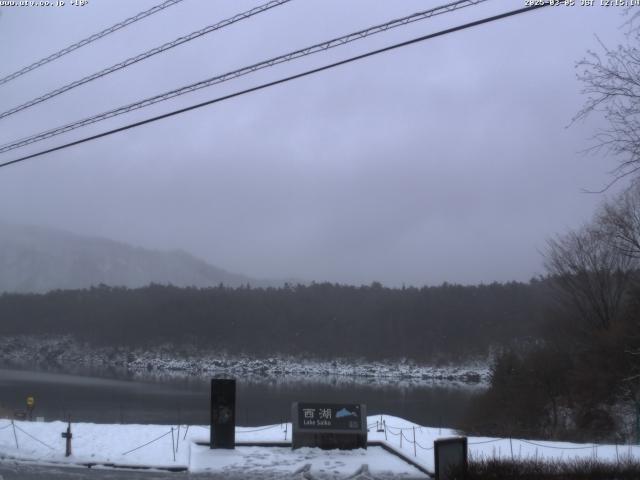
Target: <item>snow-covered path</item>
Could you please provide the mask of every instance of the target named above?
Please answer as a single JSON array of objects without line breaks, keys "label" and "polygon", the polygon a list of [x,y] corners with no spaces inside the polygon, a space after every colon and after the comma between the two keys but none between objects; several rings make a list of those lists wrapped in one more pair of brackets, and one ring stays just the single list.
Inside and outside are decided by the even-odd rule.
[{"label": "snow-covered path", "polygon": [[[66,428],[65,422],[25,422],[0,419],[0,466],[14,462],[33,462],[64,466],[93,464],[94,468],[102,466],[144,466],[181,469],[194,473],[224,474],[229,476],[234,472],[243,472],[244,476],[304,478],[307,471],[313,478],[348,478],[365,467],[373,478],[427,478],[420,470],[379,446],[371,446],[367,450],[345,451],[326,451],[304,448],[293,451],[285,446],[260,447],[256,446],[239,446],[233,451],[211,450],[205,445],[210,437],[208,427],[204,426],[130,425],[72,423],[73,443],[73,456],[64,457],[65,441],[60,435]],[[631,457],[640,458],[640,446],[579,444],[516,439],[468,437],[470,458],[486,457],[563,459],[580,458],[596,458],[609,461]],[[433,471],[433,442],[437,439],[457,435],[454,431],[417,425],[397,417],[376,415],[368,417],[369,442],[378,442],[407,457],[426,470]],[[236,429],[236,440],[239,444],[257,442],[276,443],[291,442],[291,424],[277,424],[268,426]],[[378,428],[382,419],[386,428]]]}]

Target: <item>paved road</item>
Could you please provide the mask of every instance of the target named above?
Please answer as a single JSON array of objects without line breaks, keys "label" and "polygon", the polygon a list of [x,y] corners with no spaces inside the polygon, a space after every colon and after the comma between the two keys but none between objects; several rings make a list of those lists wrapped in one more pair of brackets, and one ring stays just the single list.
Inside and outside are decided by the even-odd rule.
[{"label": "paved road", "polygon": [[[278,480],[285,478],[296,480],[322,480],[305,472],[283,477],[281,473],[265,471],[259,472],[244,472],[217,474],[207,474],[173,473],[123,470],[99,469],[93,468],[89,470],[85,468],[41,466],[26,464],[6,463],[0,460],[0,480],[118,480],[250,480]],[[350,477],[354,480],[414,480],[404,477],[393,476],[383,478],[371,476],[367,471],[357,477]],[[323,480],[332,477],[322,477]]]},{"label": "paved road", "polygon": [[173,474],[114,470],[65,467],[39,466],[24,464],[20,464],[0,463],[0,472],[1,480],[45,480],[49,479],[56,480],[68,479],[73,480],[93,479],[96,480],[118,480],[122,479],[141,480],[167,480],[171,478],[180,479],[188,479],[195,478],[204,479],[207,477],[181,474],[177,477]]}]

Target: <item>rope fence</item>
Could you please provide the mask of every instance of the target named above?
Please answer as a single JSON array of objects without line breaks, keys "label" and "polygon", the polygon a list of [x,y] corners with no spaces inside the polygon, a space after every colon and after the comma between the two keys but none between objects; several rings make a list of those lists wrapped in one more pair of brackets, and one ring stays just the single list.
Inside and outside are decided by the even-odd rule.
[{"label": "rope fence", "polygon": [[11,423],[9,423],[5,425],[1,427],[0,426],[0,431],[1,431],[10,427],[11,427]]},{"label": "rope fence", "polygon": [[[607,445],[593,444],[582,446],[570,446],[550,445],[522,439],[515,439],[508,437],[504,438],[495,438],[484,440],[467,442],[469,446],[489,444],[508,441],[509,443],[507,452],[511,452],[512,459],[514,455],[513,451],[514,447],[513,442],[520,442],[520,449],[522,448],[522,444],[526,444],[537,447],[563,451],[566,450],[592,450],[597,458],[598,447],[605,447],[614,445]],[[422,428],[419,426],[403,427],[388,425],[382,420],[374,424],[384,429],[385,436],[388,433],[399,438],[400,449],[403,449],[403,444],[405,441],[407,446],[413,446],[415,456],[417,456],[416,447],[424,451],[429,451],[434,450],[434,446],[427,447],[421,444],[416,440],[415,435],[416,430],[422,433]],[[404,432],[407,430],[413,430],[413,439],[409,438]],[[616,453],[616,457],[619,458],[618,445],[615,445]],[[494,447],[494,457],[496,447]],[[517,457],[521,457],[520,452]],[[538,455],[536,447],[536,456]],[[629,448],[631,452],[631,444]]]},{"label": "rope fence", "polygon": [[147,446],[169,435],[173,433],[173,427],[172,429],[168,431],[162,435],[144,444],[134,448],[121,454],[122,455],[124,456]]},{"label": "rope fence", "polygon": [[47,447],[52,450],[55,448],[51,446],[44,442],[27,432],[19,426],[14,424],[14,427],[19,431],[26,435],[35,441]]},{"label": "rope fence", "polygon": [[252,430],[248,430],[236,431],[236,434],[246,433],[250,433],[254,432],[263,431],[271,429],[278,427],[282,427],[279,425],[271,425],[271,426],[253,429]]},{"label": "rope fence", "polygon": [[429,447],[422,446],[419,442],[416,441],[415,444],[419,448],[426,451],[433,450],[434,448],[433,446]]},{"label": "rope fence", "polygon": [[493,439],[484,441],[472,442],[468,442],[468,445],[475,445],[484,444],[493,443],[505,440],[506,439],[498,438],[497,439]]},{"label": "rope fence", "polygon": [[598,447],[598,445],[597,444],[593,444],[589,446],[577,447],[561,447],[549,445],[540,444],[535,442],[532,442],[527,440],[519,439],[518,441],[539,447],[545,448],[565,450],[572,450],[593,449]]}]

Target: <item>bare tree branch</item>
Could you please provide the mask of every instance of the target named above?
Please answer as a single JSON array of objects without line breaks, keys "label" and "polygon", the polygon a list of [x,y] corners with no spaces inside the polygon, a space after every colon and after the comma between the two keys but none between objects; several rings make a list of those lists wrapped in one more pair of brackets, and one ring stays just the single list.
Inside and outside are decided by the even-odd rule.
[{"label": "bare tree branch", "polygon": [[609,48],[596,36],[601,52],[588,51],[585,57],[576,64],[577,77],[583,86],[581,93],[587,96],[585,103],[572,120],[572,124],[585,119],[595,113],[601,113],[609,126],[599,129],[592,139],[594,143],[584,151],[594,153],[602,152],[617,158],[619,164],[612,172],[614,180],[601,191],[605,191],[622,178],[635,173],[640,169],[640,25],[635,22],[640,16],[636,13],[624,24],[630,28],[626,35],[626,43],[614,49]]}]

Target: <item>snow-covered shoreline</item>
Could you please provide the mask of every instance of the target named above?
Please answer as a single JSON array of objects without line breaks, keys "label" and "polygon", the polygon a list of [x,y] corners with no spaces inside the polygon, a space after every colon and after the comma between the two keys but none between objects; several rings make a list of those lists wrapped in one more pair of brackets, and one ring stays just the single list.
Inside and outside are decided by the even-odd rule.
[{"label": "snow-covered shoreline", "polygon": [[[0,462],[15,461],[75,466],[112,467],[146,467],[166,469],[180,469],[192,472],[255,472],[291,475],[308,465],[315,478],[322,478],[325,474],[349,476],[365,463],[374,475],[391,475],[395,478],[425,478],[417,468],[379,447],[371,446],[366,450],[344,451],[328,451],[306,448],[293,451],[285,445],[291,441],[291,423],[257,427],[236,427],[236,439],[237,443],[279,443],[271,447],[239,446],[233,451],[210,450],[207,445],[209,438],[209,426],[125,425],[81,423],[72,423],[73,443],[73,455],[64,457],[65,441],[59,434],[66,430],[67,424],[59,421],[47,422],[31,422],[0,419]],[[602,445],[501,438],[468,437],[469,454],[472,459],[482,458],[571,460],[576,459],[596,459],[615,462],[626,458],[639,459],[640,445]],[[399,418],[385,415],[374,415],[367,418],[369,442],[377,442],[407,458],[428,471],[433,472],[433,440],[458,435],[454,430],[424,427]],[[385,428],[378,428],[383,420]]]},{"label": "snow-covered shoreline", "polygon": [[204,352],[191,347],[176,347],[169,345],[160,345],[151,349],[115,347],[98,347],[80,342],[69,336],[13,336],[0,338],[0,364],[7,366],[45,366],[49,368],[71,366],[77,369],[86,368],[119,369],[137,377],[188,376],[207,376],[218,374],[269,377],[315,378],[320,379],[341,377],[364,384],[383,384],[438,382],[455,384],[486,385],[490,375],[488,363],[479,361],[461,365],[422,365],[406,360],[390,362],[343,359],[336,359],[331,361],[284,356],[275,356],[264,358],[252,358],[245,355],[232,355],[222,352],[218,353]]}]

